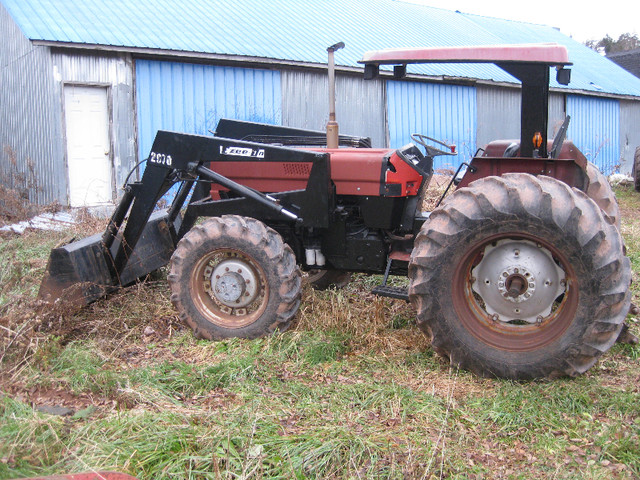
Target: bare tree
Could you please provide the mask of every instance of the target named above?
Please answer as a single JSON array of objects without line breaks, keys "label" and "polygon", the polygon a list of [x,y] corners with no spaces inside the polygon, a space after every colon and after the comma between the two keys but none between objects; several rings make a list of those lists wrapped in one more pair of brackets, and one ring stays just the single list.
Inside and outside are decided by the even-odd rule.
[{"label": "bare tree", "polygon": [[607,34],[605,37],[599,40],[589,40],[585,42],[585,45],[594,50],[601,51],[602,48],[606,54],[608,54],[631,50],[636,48],[640,48],[640,39],[636,33],[622,33],[617,40],[615,40]]}]

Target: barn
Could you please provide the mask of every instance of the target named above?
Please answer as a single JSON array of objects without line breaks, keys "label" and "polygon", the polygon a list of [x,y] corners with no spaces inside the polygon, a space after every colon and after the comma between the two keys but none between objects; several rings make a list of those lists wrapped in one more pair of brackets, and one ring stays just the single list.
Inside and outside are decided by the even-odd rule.
[{"label": "barn", "polygon": [[552,83],[548,134],[552,137],[567,113],[572,119],[567,136],[606,174],[631,171],[634,150],[640,141],[640,79],[552,27],[478,16],[392,0],[318,0],[314,2],[245,0],[146,0],[132,3],[124,0],[0,0],[0,70],[0,183],[25,193],[33,203],[57,202],[72,206],[104,204],[116,200],[126,179],[139,176],[157,129],[204,134],[214,130],[220,117],[323,130],[328,119],[326,63],[327,47],[341,41],[347,46],[337,52],[337,114],[341,133],[371,137],[374,146],[402,146],[415,131],[456,144],[459,154],[435,165],[442,168],[455,167],[492,139],[519,137],[519,87],[517,81],[496,66],[475,64],[418,65],[409,68],[407,79],[397,80],[389,73],[366,83],[358,61],[367,50],[398,47],[555,42],[566,46],[573,64],[572,81],[568,86]]}]

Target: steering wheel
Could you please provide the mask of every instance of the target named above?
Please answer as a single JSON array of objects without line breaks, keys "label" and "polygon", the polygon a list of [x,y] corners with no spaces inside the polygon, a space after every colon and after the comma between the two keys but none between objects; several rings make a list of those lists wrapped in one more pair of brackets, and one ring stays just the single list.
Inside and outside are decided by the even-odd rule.
[{"label": "steering wheel", "polygon": [[[455,155],[457,154],[455,145],[450,145],[446,143],[423,134],[417,133],[411,134],[411,139],[416,143],[424,147],[426,152],[428,156],[445,155]],[[427,144],[426,141],[429,141],[445,147],[448,151],[443,150],[439,148]]]}]

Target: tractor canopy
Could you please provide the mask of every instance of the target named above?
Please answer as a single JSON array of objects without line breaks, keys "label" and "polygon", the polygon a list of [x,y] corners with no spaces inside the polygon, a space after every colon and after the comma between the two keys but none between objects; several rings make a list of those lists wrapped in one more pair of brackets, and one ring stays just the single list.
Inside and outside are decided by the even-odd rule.
[{"label": "tractor canopy", "polygon": [[422,48],[390,49],[365,52],[361,61],[365,67],[365,79],[373,79],[379,74],[379,65],[394,65],[394,78],[399,79],[406,75],[406,65],[418,63],[493,63],[522,82],[520,157],[547,157],[547,133],[550,69],[554,67],[557,71],[556,78],[559,84],[567,85],[570,80],[570,70],[563,67],[570,65],[567,49],[562,45],[550,43],[538,44],[492,45]]}]

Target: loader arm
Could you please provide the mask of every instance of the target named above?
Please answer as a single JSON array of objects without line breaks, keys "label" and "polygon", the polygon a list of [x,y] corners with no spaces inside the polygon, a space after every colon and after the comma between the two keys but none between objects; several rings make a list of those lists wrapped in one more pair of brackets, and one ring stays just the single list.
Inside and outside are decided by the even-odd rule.
[{"label": "loader arm", "polygon": [[[141,180],[127,184],[122,198],[103,233],[52,250],[38,297],[49,302],[64,296],[65,301],[77,305],[89,304],[109,292],[131,283],[168,263],[177,243],[193,224],[198,215],[197,211],[211,204],[208,200],[208,190],[202,185],[218,184],[229,190],[234,197],[231,201],[248,209],[264,210],[281,221],[311,228],[326,228],[329,223],[329,205],[334,201],[330,178],[328,154],[319,153],[219,137],[210,137],[163,131],[158,131]],[[271,195],[251,189],[219,174],[207,167],[212,162],[257,162],[304,163],[311,167],[306,189]],[[168,210],[155,211],[158,202],[169,189],[179,183],[180,188]],[[193,191],[190,201],[182,217],[183,206]]]}]

